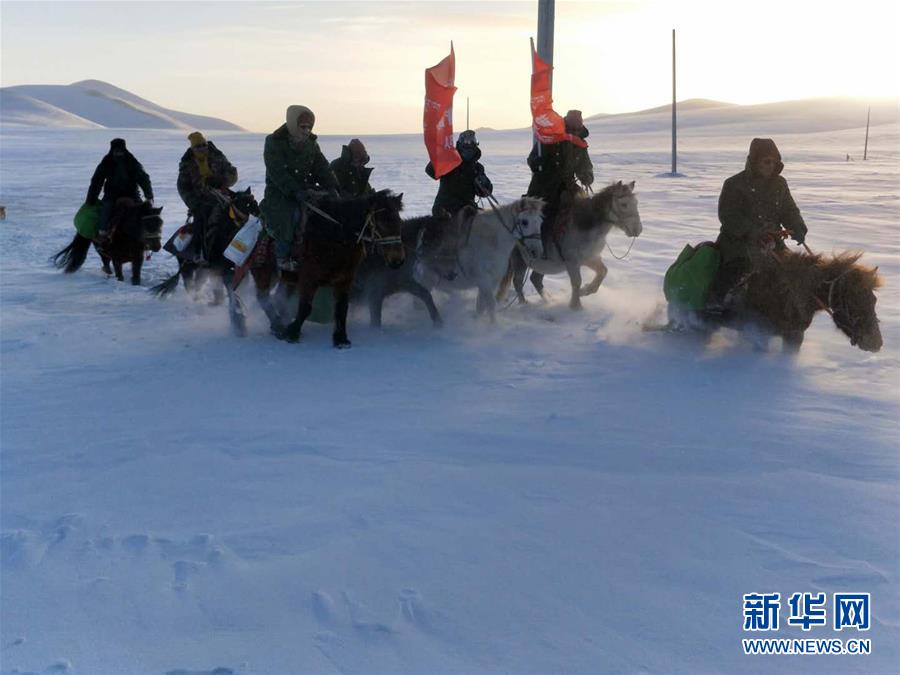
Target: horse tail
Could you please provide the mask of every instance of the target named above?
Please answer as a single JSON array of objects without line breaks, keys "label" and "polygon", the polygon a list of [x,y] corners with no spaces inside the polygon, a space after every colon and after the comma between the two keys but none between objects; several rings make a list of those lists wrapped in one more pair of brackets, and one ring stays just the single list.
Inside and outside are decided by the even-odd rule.
[{"label": "horse tail", "polygon": [[505,298],[507,294],[514,275],[513,255],[511,255],[508,261],[508,264],[506,272],[504,276],[501,280],[496,295],[496,300],[501,301]]},{"label": "horse tail", "polygon": [[179,269],[172,275],[164,281],[150,288],[149,292],[161,299],[165,298],[167,296],[177,288],[179,278],[182,270],[180,265]]},{"label": "horse tail", "polygon": [[61,250],[50,259],[57,268],[64,269],[65,273],[72,273],[78,270],[83,264],[86,258],[91,244],[91,240],[76,233],[70,245]]}]

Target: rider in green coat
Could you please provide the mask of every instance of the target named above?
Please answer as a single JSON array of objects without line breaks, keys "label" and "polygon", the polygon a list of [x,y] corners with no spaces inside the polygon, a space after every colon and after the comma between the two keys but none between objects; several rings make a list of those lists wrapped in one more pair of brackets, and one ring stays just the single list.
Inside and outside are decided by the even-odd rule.
[{"label": "rider in green coat", "polygon": [[327,191],[337,196],[338,184],[327,160],[319,148],[316,135],[311,132],[316,119],[311,110],[305,106],[293,105],[287,108],[286,123],[265,138],[264,159],[266,170],[266,184],[264,198],[260,205],[261,214],[267,231],[275,241],[275,253],[280,268],[289,270],[296,269],[296,262],[290,259],[291,245],[298,227],[304,223],[307,203],[313,196],[309,193],[314,190]]},{"label": "rider in green coat", "polygon": [[353,198],[373,193],[374,189],[369,183],[369,179],[374,167],[365,167],[370,159],[362,142],[358,139],[352,139],[348,144],[343,146],[340,158],[332,161],[330,166],[338,182],[341,196],[345,198]]}]

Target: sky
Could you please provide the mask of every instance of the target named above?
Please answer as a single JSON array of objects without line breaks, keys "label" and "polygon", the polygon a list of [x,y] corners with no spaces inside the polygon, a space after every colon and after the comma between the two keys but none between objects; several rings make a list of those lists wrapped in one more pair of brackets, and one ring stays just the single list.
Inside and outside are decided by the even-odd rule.
[{"label": "sky", "polygon": [[[470,99],[470,127],[529,127],[530,37],[536,37],[538,1],[513,2],[342,2],[21,2],[1,0],[0,9],[0,84],[67,84],[86,79],[101,79],[171,109],[223,118],[254,131],[272,131],[284,121],[285,107],[298,102],[316,111],[318,134],[411,132],[421,128],[425,69],[446,57],[452,39],[456,55],[455,129],[464,128],[466,97]],[[667,104],[671,99],[671,31],[676,29],[678,50],[678,99],[701,98],[747,104],[825,96],[900,97],[900,2],[859,0],[853,2],[712,0],[653,2],[571,2],[556,0],[554,54],[554,98],[557,111],[579,108],[586,114],[627,112]]]}]

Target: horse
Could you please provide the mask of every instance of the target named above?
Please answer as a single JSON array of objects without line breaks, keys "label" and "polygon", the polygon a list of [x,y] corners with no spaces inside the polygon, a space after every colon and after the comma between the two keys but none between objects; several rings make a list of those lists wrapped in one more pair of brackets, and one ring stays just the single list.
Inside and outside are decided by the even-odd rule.
[{"label": "horse", "polygon": [[[235,270],[235,265],[223,255],[233,238],[252,216],[258,217],[260,212],[257,202],[249,186],[245,191],[231,192],[213,192],[221,202],[221,217],[205,225],[205,261],[196,261],[191,253],[179,252],[173,243],[177,233],[173,235],[163,248],[175,256],[179,263],[179,269],[164,281],[149,290],[159,297],[164,298],[176,289],[180,277],[186,290],[190,291],[201,286],[206,277],[213,276],[219,279],[229,300],[229,315],[234,333],[239,336],[246,336],[246,323],[243,305],[239,297],[232,288]],[[219,304],[223,295],[222,288],[216,286],[213,304]]]},{"label": "horse", "polygon": [[722,326],[731,326],[739,329],[751,325],[761,328],[765,334],[782,337],[784,352],[796,352],[801,348],[805,333],[817,311],[827,311],[838,329],[848,337],[852,345],[869,352],[879,352],[883,342],[875,309],[876,301],[875,291],[882,285],[877,268],[870,268],[858,263],[862,253],[846,252],[833,256],[782,251],[761,258],[737,288],[729,305],[724,312],[701,311],[691,312],[669,305],[669,326],[678,329],[693,327],[710,332]]},{"label": "horse", "polygon": [[298,262],[298,270],[294,272],[281,271],[281,284],[289,296],[299,292],[299,305],[295,319],[286,325],[269,295],[275,276],[274,244],[269,237],[258,243],[250,261],[250,270],[257,288],[257,297],[269,319],[271,332],[278,338],[294,343],[299,341],[303,323],[309,316],[316,291],[321,286],[332,286],[335,298],[333,344],[336,349],[350,348],[352,342],[347,338],[346,322],[350,292],[358,266],[367,254],[379,250],[388,266],[398,269],[406,258],[401,236],[402,193],[396,196],[387,189],[374,193],[351,199],[323,198],[310,207],[303,235],[295,237],[293,253]]},{"label": "horse", "polygon": [[456,268],[461,227],[462,211],[454,218],[446,211],[438,216],[429,215],[403,220],[401,227],[401,237],[406,253],[404,264],[396,269],[389,267],[380,257],[367,257],[358,269],[352,298],[364,298],[368,304],[371,327],[380,328],[382,324],[382,307],[385,298],[398,292],[408,292],[425,304],[435,328],[442,326],[443,321],[429,289],[418,282],[414,276],[419,265],[429,265],[436,268],[442,265],[447,269],[441,275],[451,281],[458,272]]},{"label": "horse", "polygon": [[[507,273],[498,289],[497,300],[503,300],[512,279],[519,304],[525,304],[524,289],[524,279],[528,266],[533,270],[529,279],[544,299],[543,275],[567,272],[571,281],[572,292],[569,306],[574,310],[582,309],[580,298],[597,292],[609,270],[600,258],[608,234],[614,225],[634,239],[642,233],[642,223],[638,212],[637,199],[633,191],[635,183],[624,184],[619,181],[588,197],[576,197],[568,209],[562,209],[559,216],[562,220],[561,237],[558,241],[548,244],[545,257],[525,259],[519,249],[513,251]],[[581,266],[587,266],[595,272],[595,277],[590,283],[582,287]]]},{"label": "horse", "polygon": [[[112,271],[109,266],[112,261],[116,278],[120,281],[125,281],[122,268],[124,263],[131,263],[132,267],[131,281],[133,285],[141,285],[141,271],[145,251],[156,252],[160,250],[161,233],[163,222],[160,214],[163,207],[154,207],[148,202],[139,202],[130,198],[122,198],[117,201],[113,217],[113,231],[110,239],[107,243],[93,242],[96,249],[101,257],[104,271],[109,275]],[[53,263],[67,273],[75,273],[83,264],[93,241],[76,233],[71,243],[52,257]]]},{"label": "horse", "polygon": [[[450,289],[477,288],[476,313],[480,315],[487,311],[491,321],[495,320],[496,303],[494,294],[509,265],[510,256],[513,250],[519,250],[529,259],[541,257],[540,233],[543,216],[544,200],[532,197],[524,197],[516,201],[487,211],[478,211],[466,217],[467,229],[461,234],[462,242],[454,261],[421,260],[420,268],[422,280],[429,286]],[[453,268],[459,271],[456,275],[450,273]]]}]

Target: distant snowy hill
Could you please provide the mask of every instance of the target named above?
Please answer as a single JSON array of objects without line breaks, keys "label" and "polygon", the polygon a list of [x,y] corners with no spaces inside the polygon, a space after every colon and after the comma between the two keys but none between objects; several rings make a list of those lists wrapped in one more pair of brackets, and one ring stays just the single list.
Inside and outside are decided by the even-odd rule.
[{"label": "distant snowy hill", "polygon": [[[867,106],[871,104],[871,126],[900,122],[900,101],[893,99],[879,99],[869,102],[861,99],[841,98],[814,98],[801,100],[751,105],[738,105],[702,99],[692,99],[677,103],[677,122],[679,131],[702,128],[705,135],[733,134],[746,132],[757,136],[771,134],[794,133],[800,128],[810,133],[842,130],[865,127],[866,123]],[[667,105],[642,111],[611,115],[594,115],[586,119],[588,128],[601,134],[657,132],[671,128],[671,106]]]},{"label": "distant snowy hill", "polygon": [[120,88],[98,80],[85,80],[68,85],[19,85],[0,89],[0,120],[5,125],[40,127],[182,129],[224,130],[241,131],[241,127],[225,120],[167,109]]}]

